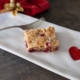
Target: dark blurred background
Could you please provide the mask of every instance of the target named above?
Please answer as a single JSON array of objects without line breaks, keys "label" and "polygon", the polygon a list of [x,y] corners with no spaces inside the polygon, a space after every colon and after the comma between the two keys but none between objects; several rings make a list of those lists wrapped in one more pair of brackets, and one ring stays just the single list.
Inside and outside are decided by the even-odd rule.
[{"label": "dark blurred background", "polygon": [[42,17],[42,16],[46,18],[47,21],[60,25],[65,27],[70,28],[74,30],[80,31],[80,0],[48,0],[50,3],[50,9],[47,11],[46,11],[43,13],[36,16],[34,17]]}]

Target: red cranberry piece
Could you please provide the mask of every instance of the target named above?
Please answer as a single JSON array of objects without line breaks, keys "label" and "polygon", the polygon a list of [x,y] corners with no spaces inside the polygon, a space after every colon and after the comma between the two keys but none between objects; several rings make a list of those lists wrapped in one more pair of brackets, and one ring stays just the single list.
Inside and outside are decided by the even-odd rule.
[{"label": "red cranberry piece", "polygon": [[49,52],[51,49],[51,47],[49,45],[48,48]]},{"label": "red cranberry piece", "polygon": [[46,45],[47,46],[50,44],[47,42]]},{"label": "red cranberry piece", "polygon": [[50,47],[50,43],[48,42],[46,42],[46,46],[49,47]]},{"label": "red cranberry piece", "polygon": [[44,34],[40,34],[40,36],[44,36]]},{"label": "red cranberry piece", "polygon": [[46,52],[47,52],[51,50],[51,47],[49,46],[43,51]]},{"label": "red cranberry piece", "polygon": [[31,52],[35,52],[37,50],[33,49],[29,49],[28,51]]},{"label": "red cranberry piece", "polygon": [[58,47],[56,47],[55,50],[56,52],[58,49]]},{"label": "red cranberry piece", "polygon": [[44,51],[44,52],[48,52],[49,51],[47,47]]}]

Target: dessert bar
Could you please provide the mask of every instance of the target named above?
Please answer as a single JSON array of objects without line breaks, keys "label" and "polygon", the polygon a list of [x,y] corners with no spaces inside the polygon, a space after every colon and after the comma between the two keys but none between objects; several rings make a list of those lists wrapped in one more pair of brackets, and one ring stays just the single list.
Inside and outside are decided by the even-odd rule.
[{"label": "dessert bar", "polygon": [[24,38],[26,45],[28,51],[31,52],[40,51],[49,52],[56,51],[58,49],[59,43],[59,42],[56,37],[56,33],[54,27],[49,26],[47,29],[43,28],[42,28],[28,29],[24,30]]}]

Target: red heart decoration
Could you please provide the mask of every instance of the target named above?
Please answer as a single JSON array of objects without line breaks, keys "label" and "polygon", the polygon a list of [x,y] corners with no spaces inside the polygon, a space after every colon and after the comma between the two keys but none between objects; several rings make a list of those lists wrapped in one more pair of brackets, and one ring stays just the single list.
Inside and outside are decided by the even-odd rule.
[{"label": "red heart decoration", "polygon": [[73,46],[72,47],[71,46],[69,50],[70,56],[71,56],[73,60],[80,60],[80,49],[76,48],[78,47]]}]

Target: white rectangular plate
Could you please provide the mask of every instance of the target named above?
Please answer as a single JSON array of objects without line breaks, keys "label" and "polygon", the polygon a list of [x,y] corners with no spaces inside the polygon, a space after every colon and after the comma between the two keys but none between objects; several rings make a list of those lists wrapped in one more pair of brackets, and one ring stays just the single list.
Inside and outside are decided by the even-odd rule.
[{"label": "white rectangular plate", "polygon": [[[69,52],[68,51],[71,46],[73,46],[73,45],[78,47],[79,49],[80,47],[80,32],[75,31],[62,27],[58,25],[53,24],[48,22],[44,22],[41,26],[38,27],[45,27],[47,28],[49,26],[54,26],[56,30],[57,37],[60,43],[59,50],[53,53],[38,52],[32,53],[28,53],[25,46],[24,39],[24,34],[22,29],[18,28],[14,28],[2,31],[0,31],[0,48],[12,53],[27,60],[32,62],[46,69],[56,73],[69,79],[76,80],[80,80],[80,61],[78,60],[79,61],[74,61],[70,56]],[[28,24],[37,20],[37,19],[34,18],[26,15],[20,14],[19,14],[16,16],[14,16],[10,13],[5,13],[0,15],[0,29],[4,27],[17,25]]]}]

